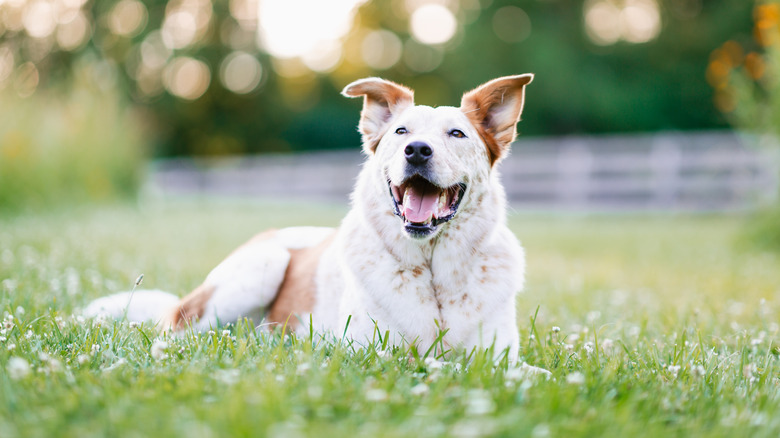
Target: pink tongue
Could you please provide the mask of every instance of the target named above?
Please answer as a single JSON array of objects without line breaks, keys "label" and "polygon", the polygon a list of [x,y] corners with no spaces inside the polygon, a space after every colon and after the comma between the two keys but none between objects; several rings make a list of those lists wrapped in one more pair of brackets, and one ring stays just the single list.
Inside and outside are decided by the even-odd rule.
[{"label": "pink tongue", "polygon": [[409,188],[409,199],[404,205],[404,215],[409,222],[418,223],[426,223],[432,215],[436,208],[439,197],[439,193],[429,188],[424,189],[421,194],[415,187]]}]

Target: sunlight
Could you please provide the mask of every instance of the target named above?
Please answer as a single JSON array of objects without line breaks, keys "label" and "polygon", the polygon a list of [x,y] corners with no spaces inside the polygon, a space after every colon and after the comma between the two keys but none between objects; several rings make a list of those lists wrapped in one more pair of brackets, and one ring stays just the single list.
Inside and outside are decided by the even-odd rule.
[{"label": "sunlight", "polygon": [[417,40],[425,44],[434,45],[446,43],[454,36],[457,28],[457,21],[453,13],[446,7],[436,4],[426,4],[416,9],[412,14],[410,26],[413,37]]},{"label": "sunlight", "polygon": [[307,65],[326,70],[337,64],[341,56],[341,50],[331,50],[351,28],[356,8],[366,0],[333,0],[325,2],[320,0],[259,0],[258,17],[259,27],[258,36],[259,44],[272,55],[281,58],[305,57]]}]

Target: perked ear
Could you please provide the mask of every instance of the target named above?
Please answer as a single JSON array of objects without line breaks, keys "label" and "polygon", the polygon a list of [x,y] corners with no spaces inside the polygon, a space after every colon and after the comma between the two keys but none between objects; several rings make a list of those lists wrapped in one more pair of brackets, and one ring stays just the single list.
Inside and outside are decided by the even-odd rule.
[{"label": "perked ear", "polygon": [[533,80],[533,73],[520,75],[503,77],[490,81],[463,95],[461,103],[461,109],[472,122],[482,137],[487,147],[491,166],[505,156],[511,143],[517,135],[516,125],[520,118],[524,103],[524,94],[525,86]]},{"label": "perked ear", "polygon": [[362,135],[364,149],[368,152],[374,152],[391,119],[408,107],[413,105],[413,91],[401,85],[379,78],[366,78],[354,82],[346,86],[341,94],[348,97],[357,97],[364,96],[364,103],[359,124],[359,130]]}]

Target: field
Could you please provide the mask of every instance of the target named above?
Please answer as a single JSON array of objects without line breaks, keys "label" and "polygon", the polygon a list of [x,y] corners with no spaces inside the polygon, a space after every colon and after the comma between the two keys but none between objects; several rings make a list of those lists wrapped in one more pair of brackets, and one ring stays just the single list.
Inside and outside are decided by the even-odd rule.
[{"label": "field", "polygon": [[772,437],[780,436],[780,371],[778,341],[780,306],[780,256],[761,252],[741,243],[742,217],[619,216],[571,217],[512,215],[509,224],[527,248],[528,284],[518,299],[521,360],[551,370],[551,380],[528,376],[504,363],[494,364],[485,352],[459,353],[446,358],[421,357],[377,343],[366,348],[314,334],[300,339],[259,332],[245,324],[177,338],[160,336],[152,327],[124,322],[83,320],[77,313],[91,298],[130,288],[142,272],[145,286],[183,294],[195,286],[221,258],[253,233],[264,228],[305,224],[336,225],[345,211],[342,207],[277,203],[199,201],[78,209],[66,212],[0,218],[0,311],[5,313],[0,334],[0,437],[181,436],[193,437],[266,436],[474,437],[479,436],[548,437],[733,436]]}]

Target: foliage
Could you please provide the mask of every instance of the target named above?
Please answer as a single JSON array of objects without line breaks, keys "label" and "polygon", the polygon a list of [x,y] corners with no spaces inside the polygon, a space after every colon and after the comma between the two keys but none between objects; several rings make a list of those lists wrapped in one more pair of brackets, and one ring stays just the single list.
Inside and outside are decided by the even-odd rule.
[{"label": "foliage", "polygon": [[89,299],[130,286],[139,272],[145,272],[145,285],[185,293],[227,252],[260,228],[302,223],[337,224],[342,209],[310,206],[200,202],[165,207],[150,205],[142,212],[125,209],[82,211],[76,215],[22,216],[0,221],[0,306],[5,314],[0,335],[0,430],[2,436],[127,436],[509,436],[596,436],[775,437],[780,431],[780,404],[778,354],[778,256],[730,249],[740,221],[732,218],[510,218],[510,225],[525,244],[529,263],[528,285],[518,301],[522,359],[553,371],[553,380],[533,379],[505,363],[493,364],[484,352],[426,359],[376,343],[365,348],[318,336],[288,337],[256,331],[244,323],[208,333],[170,337],[145,324],[82,320],[77,312]]},{"label": "foliage", "polygon": [[[358,147],[359,137],[355,131],[357,103],[343,98],[337,92],[348,82],[363,76],[382,75],[417,88],[418,100],[426,104],[457,105],[462,92],[499,75],[535,72],[538,78],[528,92],[529,103],[521,129],[525,134],[552,134],[669,129],[706,129],[726,125],[710,104],[712,93],[702,78],[710,48],[730,35],[748,32],[750,3],[742,0],[602,0],[613,5],[627,5],[629,1],[657,5],[661,15],[662,30],[658,37],[642,44],[623,42],[599,46],[588,38],[583,9],[592,0],[560,1],[468,0],[444,3],[453,8],[457,21],[457,35],[447,43],[427,46],[411,37],[407,5],[424,3],[399,0],[371,0],[361,5],[351,32],[343,39],[343,56],[337,67],[317,73],[309,69],[298,59],[275,59],[255,43],[256,1],[144,0],[137,27],[126,24],[134,15],[121,8],[139,2],[111,0],[84,3],[83,15],[89,22],[91,38],[65,50],[47,38],[30,38],[23,30],[9,26],[0,37],[0,64],[9,52],[19,65],[11,82],[25,94],[32,79],[40,77],[41,87],[67,81],[72,63],[90,56],[99,68],[94,81],[113,84],[154,114],[156,137],[154,152],[159,155],[214,155],[259,152]],[[241,95],[230,91],[221,80],[226,60],[238,53],[252,55],[263,68],[258,88]],[[380,29],[392,32],[403,52],[401,61],[384,69],[369,67],[361,58],[364,40],[370,31]],[[187,59],[207,68],[207,87],[203,94],[181,99],[170,92],[175,62]],[[178,12],[196,10],[194,17],[205,22],[194,30],[194,40],[171,48],[161,44],[166,20]],[[527,25],[510,28],[510,40],[500,39],[495,29],[505,7],[521,7],[529,19]],[[31,1],[0,3],[6,17],[23,17],[17,6]],[[410,68],[409,58],[421,59],[427,66]],[[185,27],[186,17],[178,16],[180,28]],[[0,85],[5,75],[0,65]]]},{"label": "foliage", "polygon": [[725,42],[711,54],[706,78],[715,91],[714,101],[717,108],[723,112],[730,115],[738,127],[777,134],[780,126],[780,2],[773,0],[758,0],[753,12],[754,26],[751,40],[742,38]]},{"label": "foliage", "polygon": [[[752,40],[729,40],[713,52],[707,71],[707,79],[715,91],[715,103],[718,109],[730,116],[732,122],[737,128],[758,133],[764,137],[759,143],[776,160],[780,151],[777,139],[780,134],[780,0],[758,0],[753,11],[754,23]],[[780,249],[780,204],[759,213],[749,222],[748,237],[760,247]],[[774,161],[773,165],[778,166],[780,162]]]},{"label": "foliage", "polygon": [[0,121],[0,212],[5,213],[28,209],[36,210],[84,202],[108,201],[135,196],[141,180],[146,149],[146,139],[140,131],[141,125],[122,103],[122,98],[109,90],[100,90],[88,84],[78,78],[70,88],[60,93],[53,90],[24,99],[6,91],[0,95],[0,111],[4,116]]}]

